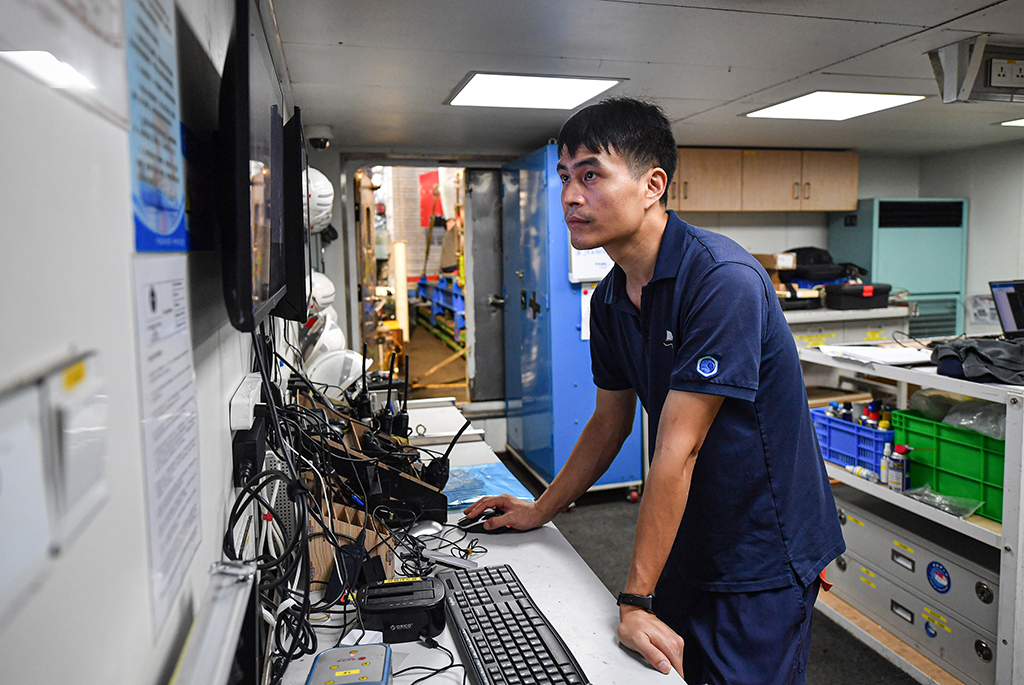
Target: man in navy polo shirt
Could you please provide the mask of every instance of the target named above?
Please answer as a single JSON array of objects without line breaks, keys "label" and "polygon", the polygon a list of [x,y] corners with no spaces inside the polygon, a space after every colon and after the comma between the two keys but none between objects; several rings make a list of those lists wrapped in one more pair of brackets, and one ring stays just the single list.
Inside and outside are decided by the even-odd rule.
[{"label": "man in navy polo shirt", "polygon": [[543,524],[586,491],[610,465],[631,429],[637,395],[648,412],[653,457],[639,515],[630,570],[620,601],[619,639],[663,673],[672,667],[695,683],[804,683],[812,612],[822,569],[845,549],[829,484],[814,434],[795,345],[767,274],[753,257],[729,238],[691,226],[666,209],[666,191],[676,167],[676,147],[669,122],[657,106],[629,99],[611,99],[579,111],[563,126],[558,140],[563,209],[574,248],[604,248],[617,264],[594,292],[591,305],[591,356],[597,395],[596,408],[562,470],[535,504],[504,496],[483,499],[466,510],[470,517],[491,506],[504,511],[484,526],[529,529]]}]

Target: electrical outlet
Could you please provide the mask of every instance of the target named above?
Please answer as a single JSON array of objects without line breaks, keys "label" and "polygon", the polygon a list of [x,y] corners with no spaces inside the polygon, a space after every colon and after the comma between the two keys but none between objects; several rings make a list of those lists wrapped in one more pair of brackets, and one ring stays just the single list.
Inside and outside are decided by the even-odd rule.
[{"label": "electrical outlet", "polygon": [[1013,67],[1016,67],[1016,59],[993,59],[991,62],[988,83],[993,86],[999,86],[1012,88],[1014,86]]},{"label": "electrical outlet", "polygon": [[992,59],[990,65],[990,85],[998,87],[1019,87],[1024,86],[1024,61],[1016,60]]}]

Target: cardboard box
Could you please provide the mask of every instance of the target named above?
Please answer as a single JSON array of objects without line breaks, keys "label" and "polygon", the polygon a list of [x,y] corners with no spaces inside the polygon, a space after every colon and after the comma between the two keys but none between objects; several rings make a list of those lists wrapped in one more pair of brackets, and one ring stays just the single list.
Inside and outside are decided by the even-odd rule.
[{"label": "cardboard box", "polygon": [[760,262],[765,269],[769,271],[776,270],[791,270],[796,268],[796,253],[788,253],[760,254],[751,255]]}]

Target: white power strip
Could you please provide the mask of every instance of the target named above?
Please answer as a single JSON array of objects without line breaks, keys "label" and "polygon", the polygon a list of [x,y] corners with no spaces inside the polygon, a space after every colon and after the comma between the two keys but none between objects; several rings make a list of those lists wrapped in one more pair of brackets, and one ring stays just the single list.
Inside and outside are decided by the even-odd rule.
[{"label": "white power strip", "polygon": [[254,372],[246,375],[233,395],[230,401],[229,410],[230,426],[231,430],[246,430],[252,427],[254,419],[254,407],[260,403],[262,382],[260,374]]}]

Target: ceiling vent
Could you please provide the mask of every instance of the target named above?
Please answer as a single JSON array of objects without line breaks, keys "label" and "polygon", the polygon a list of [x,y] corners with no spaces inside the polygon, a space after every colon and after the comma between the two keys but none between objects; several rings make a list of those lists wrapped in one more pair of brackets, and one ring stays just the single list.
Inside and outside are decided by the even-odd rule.
[{"label": "ceiling vent", "polygon": [[927,52],[932,65],[943,103],[966,102],[1024,103],[1024,47],[989,45],[987,33]]}]

